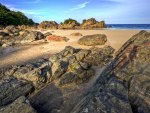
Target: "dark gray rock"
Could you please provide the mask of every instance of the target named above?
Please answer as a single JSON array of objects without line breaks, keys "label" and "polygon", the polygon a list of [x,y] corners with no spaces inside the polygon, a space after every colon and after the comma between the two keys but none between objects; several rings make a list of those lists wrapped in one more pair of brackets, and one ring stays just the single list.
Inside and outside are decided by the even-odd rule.
[{"label": "dark gray rock", "polygon": [[9,34],[5,32],[0,32],[0,40],[2,37],[9,36]]},{"label": "dark gray rock", "polygon": [[92,47],[90,50],[90,52],[83,60],[83,61],[91,65],[100,66],[101,66],[101,67],[106,65],[112,60],[114,51],[115,51],[112,47],[108,46],[106,46],[103,48]]},{"label": "dark gray rock", "polygon": [[0,99],[0,106],[2,106],[8,104],[12,102],[20,96],[23,96],[30,93],[33,88],[33,87],[32,83],[24,80],[19,80],[15,78],[11,77],[12,78],[3,78],[0,82],[0,96],[1,94]]},{"label": "dark gray rock", "polygon": [[92,92],[87,96],[75,107],[71,113],[86,113],[98,113],[102,112],[111,113],[143,113],[149,113],[150,109],[150,102],[149,104],[150,98],[150,81],[150,68],[149,70],[150,64],[150,33],[145,31],[142,31],[130,38],[121,48],[117,53],[115,58],[107,67],[102,73],[99,77],[96,83],[93,87]]},{"label": "dark gray rock", "polygon": [[51,76],[51,63],[45,60],[42,60],[42,59],[34,63],[25,64],[27,65],[16,66],[14,70],[16,71],[13,72],[13,76],[18,78],[18,79],[22,78],[20,79],[25,79],[29,81],[33,81],[32,82],[36,88],[41,87],[44,83],[49,82],[49,80]]},{"label": "dark gray rock", "polygon": [[22,96],[17,99],[12,103],[4,107],[0,108],[0,113],[36,113],[36,112],[32,107],[30,104],[29,100],[28,100],[23,96]]}]

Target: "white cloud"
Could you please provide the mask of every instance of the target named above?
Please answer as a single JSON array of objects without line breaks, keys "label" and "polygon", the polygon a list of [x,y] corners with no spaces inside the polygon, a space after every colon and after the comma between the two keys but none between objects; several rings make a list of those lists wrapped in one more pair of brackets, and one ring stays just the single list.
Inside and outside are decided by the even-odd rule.
[{"label": "white cloud", "polygon": [[89,5],[89,2],[87,1],[85,1],[85,2],[77,5],[76,7],[72,8],[68,11],[65,12],[68,13],[73,11],[82,9],[86,7],[88,3]]}]

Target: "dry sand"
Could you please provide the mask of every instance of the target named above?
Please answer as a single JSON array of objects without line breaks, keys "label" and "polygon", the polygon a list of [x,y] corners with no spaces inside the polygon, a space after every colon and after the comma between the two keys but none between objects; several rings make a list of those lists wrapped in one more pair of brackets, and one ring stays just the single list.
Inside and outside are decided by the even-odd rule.
[{"label": "dry sand", "polygon": [[[78,44],[77,41],[82,37],[80,36],[70,36],[70,34],[77,32],[81,33],[83,36],[86,35],[99,34],[103,34],[107,35],[108,42],[104,45],[109,45],[113,47],[116,51],[131,37],[135,34],[139,32],[139,30],[50,30],[48,31],[42,31],[43,33],[48,32],[52,32],[52,34],[62,36],[64,36],[70,39],[68,42],[51,42],[43,44],[40,43],[35,45],[29,45],[18,47],[13,47],[4,49],[3,52],[1,49],[0,53],[2,53],[0,56],[0,68],[18,64],[23,64],[41,58],[48,58],[49,56],[62,50],[66,47],[64,46],[72,46],[76,48],[92,48],[89,46],[83,46]],[[98,47],[102,47],[104,46],[100,46]]]}]

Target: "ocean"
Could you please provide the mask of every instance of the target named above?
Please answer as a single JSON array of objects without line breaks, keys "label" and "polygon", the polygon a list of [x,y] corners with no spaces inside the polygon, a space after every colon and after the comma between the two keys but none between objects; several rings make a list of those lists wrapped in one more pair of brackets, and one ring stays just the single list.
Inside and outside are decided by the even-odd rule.
[{"label": "ocean", "polygon": [[109,30],[110,29],[129,29],[142,30],[150,30],[150,24],[107,24]]}]

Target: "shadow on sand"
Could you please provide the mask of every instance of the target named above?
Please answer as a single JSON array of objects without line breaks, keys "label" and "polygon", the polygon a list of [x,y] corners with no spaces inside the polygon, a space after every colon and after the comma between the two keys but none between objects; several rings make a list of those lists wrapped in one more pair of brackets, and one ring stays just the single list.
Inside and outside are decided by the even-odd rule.
[{"label": "shadow on sand", "polygon": [[54,85],[56,84],[50,83],[52,84],[48,84],[45,88],[42,89],[37,93],[30,98],[31,105],[36,109],[38,113],[57,113],[61,107],[61,106],[63,103],[63,95],[60,89],[56,86]]}]

